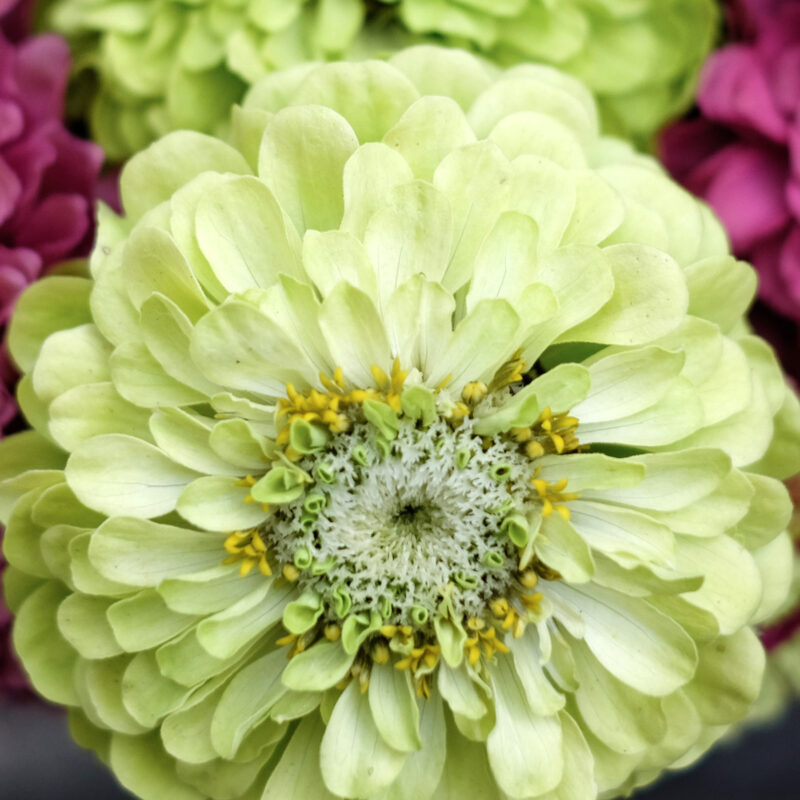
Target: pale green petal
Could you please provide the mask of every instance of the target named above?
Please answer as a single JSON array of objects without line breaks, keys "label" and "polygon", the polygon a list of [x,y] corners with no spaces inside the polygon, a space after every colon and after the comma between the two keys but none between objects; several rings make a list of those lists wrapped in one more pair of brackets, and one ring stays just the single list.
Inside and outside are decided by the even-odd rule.
[{"label": "pale green petal", "polygon": [[247,470],[262,470],[266,468],[271,451],[271,443],[255,429],[253,425],[243,419],[228,419],[217,422],[212,429],[209,438],[209,443],[211,447],[218,456],[228,463]]},{"label": "pale green petal", "polygon": [[401,752],[411,752],[421,749],[422,743],[420,736],[420,714],[410,672],[396,669],[392,663],[382,665],[376,664],[371,669],[368,696],[373,721],[385,743],[390,747]]},{"label": "pale green petal", "polygon": [[448,663],[444,662],[439,666],[438,677],[438,688],[441,694],[455,714],[472,719],[481,719],[487,712],[487,708],[484,698],[477,685],[472,679],[465,663],[456,668],[451,667]]},{"label": "pale green petal", "polygon": [[325,729],[320,720],[310,716],[302,720],[266,784],[261,800],[286,800],[286,798],[314,798],[314,800],[335,800],[336,796],[330,793],[323,782],[320,766],[319,751]]},{"label": "pale green petal", "polygon": [[582,425],[597,422],[620,419],[637,413],[656,403],[670,387],[671,380],[681,372],[685,358],[681,352],[672,352],[656,347],[647,347],[639,349],[630,350],[604,357],[600,355],[588,368],[592,386],[586,399],[571,409],[571,414],[578,417]]},{"label": "pale green petal", "polygon": [[107,514],[133,515],[144,519],[159,516],[173,510],[184,487],[196,477],[197,473],[177,464],[152,445],[131,436],[116,434],[108,434],[85,441],[72,453],[66,467],[67,480],[79,499],[88,506]]},{"label": "pale green petal", "polygon": [[594,758],[580,727],[570,715],[565,712],[559,715],[562,727],[563,740],[562,745],[564,764],[564,771],[562,781],[555,790],[542,796],[542,800],[593,800],[597,795],[598,788],[596,783]]},{"label": "pale green petal", "polygon": [[290,689],[297,691],[323,691],[337,684],[347,676],[355,658],[355,654],[347,653],[340,643],[323,641],[295,656],[286,665],[282,678],[283,684]]},{"label": "pale green petal", "polygon": [[727,724],[740,720],[759,693],[765,661],[764,651],[757,637],[750,628],[744,628],[732,636],[720,638],[699,648],[699,661],[697,671],[691,683],[684,689],[705,723],[714,725]]},{"label": "pale green petal", "polygon": [[376,800],[429,800],[433,794],[449,755],[447,751],[445,719],[441,697],[434,693],[421,704],[420,717],[420,734],[422,745],[420,749],[409,754],[401,771],[397,778]]},{"label": "pale green petal", "polygon": [[[431,366],[431,373],[425,377],[428,385],[436,386],[449,376],[451,389],[458,391],[469,381],[483,380],[488,381],[513,350],[512,344],[520,324],[520,318],[506,300],[481,300],[473,310],[458,325],[446,344]],[[490,338],[484,333],[490,329],[494,335]]]},{"label": "pale green petal", "polygon": [[46,402],[51,401],[60,394],[75,386],[90,383],[103,382],[111,378],[107,362],[111,352],[111,347],[92,323],[52,334],[44,343],[32,373],[34,389],[39,398]]},{"label": "pale green petal", "polygon": [[383,203],[369,221],[364,236],[364,245],[377,277],[380,302],[384,306],[394,290],[417,273],[433,282],[440,282],[447,268],[452,247],[452,218],[447,198],[426,182],[418,180],[392,188],[386,195]]},{"label": "pale green petal", "polygon": [[167,376],[195,390],[199,399],[205,400],[219,392],[220,387],[206,379],[190,358],[190,344],[192,332],[192,326],[189,319],[172,300],[162,295],[156,294],[148,298],[143,304],[141,310],[141,329],[145,344],[151,356],[160,364]]},{"label": "pale green petal", "polygon": [[50,419],[49,429],[54,439],[68,451],[75,450],[84,441],[98,435],[114,433],[126,433],[145,440],[150,438],[147,412],[124,400],[109,381],[76,386],[59,395],[50,405],[48,411]]},{"label": "pale green petal", "polygon": [[342,174],[345,163],[358,146],[356,134],[346,120],[330,108],[319,106],[297,106],[284,109],[272,117],[265,130],[259,155],[259,175],[271,190],[300,233],[308,229],[327,230],[339,227],[344,209]]},{"label": "pale green petal", "polygon": [[682,449],[673,444],[678,440],[687,447],[718,446],[715,436],[703,436],[715,428],[702,429],[695,436],[688,436],[699,429],[703,421],[702,406],[696,391],[689,381],[679,376],[657,402],[642,411],[622,419],[584,424],[580,430],[580,441],[586,444],[601,442],[629,445],[636,447],[651,447],[672,445],[671,449]]},{"label": "pale green petal", "polygon": [[192,764],[201,764],[212,761],[216,758],[216,752],[211,743],[210,728],[213,716],[223,688],[219,688],[200,703],[183,708],[168,715],[162,722],[160,728],[161,739],[166,752],[178,760]]},{"label": "pale green petal", "polygon": [[108,520],[92,535],[89,553],[92,564],[108,579],[122,582],[131,586],[156,587],[163,580],[193,573],[218,564],[226,554],[223,547],[224,538],[217,534],[200,532],[133,518],[116,517]]},{"label": "pale green petal", "polygon": [[116,640],[126,652],[136,652],[157,647],[181,633],[196,620],[197,616],[182,614],[171,610],[160,595],[154,590],[146,590],[135,595],[118,601],[109,606],[106,613],[107,619]]},{"label": "pale green petal", "polygon": [[488,137],[497,143],[509,159],[513,160],[520,155],[536,155],[547,159],[566,169],[584,168],[587,166],[585,153],[575,134],[565,125],[552,117],[535,111],[523,111],[507,116],[500,120]]},{"label": "pale green petal", "polygon": [[88,302],[92,283],[84,278],[65,276],[51,276],[33,283],[17,302],[16,311],[11,320],[8,333],[8,348],[19,368],[27,372],[31,371],[43,343],[49,335],[57,331],[70,329],[92,322]]},{"label": "pale green petal", "polygon": [[[632,489],[639,486],[645,477],[646,471],[643,465],[632,459],[613,458],[599,453],[582,453],[545,456],[537,460],[537,465],[540,469],[539,477],[544,480],[554,482],[567,477],[569,491],[580,492],[582,497],[590,498],[594,489],[599,494],[601,489],[604,498],[609,496],[609,490],[621,489],[621,493],[627,498]],[[551,374],[554,370],[544,374]]]},{"label": "pale green petal", "polygon": [[594,564],[587,540],[591,542],[591,537],[580,535],[570,522],[563,519],[557,512],[544,519],[539,533],[534,542],[534,549],[543,562],[555,569],[568,583],[584,583],[590,580],[594,573]]},{"label": "pale green petal", "polygon": [[106,616],[108,608],[112,601],[106,598],[92,597],[78,593],[67,596],[58,607],[57,622],[59,630],[64,637],[84,659],[105,659],[121,654],[122,650],[116,639]]},{"label": "pale green petal", "polygon": [[120,177],[120,188],[123,205],[129,217],[135,220],[159,203],[170,198],[175,191],[203,172],[213,170],[224,173],[249,174],[251,169],[240,153],[220,140],[194,132],[181,131],[169,135],[128,161]]},{"label": "pale green petal", "polygon": [[[645,471],[644,479],[635,486],[622,488],[612,487],[596,495],[604,500],[642,508],[664,511],[674,511],[695,503],[715,491],[730,472],[730,458],[722,451],[707,449],[697,449],[672,453],[652,454],[631,457],[626,463],[640,465]],[[590,498],[593,493],[587,492],[583,495]]]},{"label": "pale green petal", "polygon": [[136,655],[130,662],[123,675],[122,688],[122,699],[125,709],[140,724],[149,729],[155,727],[162,718],[172,711],[182,706],[191,691],[185,686],[179,685],[162,674],[153,651],[146,651]]},{"label": "pale green petal", "polygon": [[550,717],[564,707],[565,697],[550,683],[542,666],[544,660],[539,645],[538,636],[530,626],[520,638],[508,637],[506,641],[511,650],[518,679],[523,688],[528,706],[534,713],[543,717]]},{"label": "pale green petal", "polygon": [[123,257],[126,273],[126,290],[135,307],[141,309],[142,304],[155,293],[162,294],[177,304],[190,320],[195,321],[209,310],[209,305],[195,276],[174,240],[166,232],[156,228],[140,226],[134,229],[125,243]]},{"label": "pale green petal", "polygon": [[114,773],[124,787],[135,793],[144,800],[163,800],[166,796],[173,800],[203,800],[204,795],[188,786],[176,776],[173,760],[166,755],[157,732],[143,737],[134,737],[118,734],[112,736],[110,755],[110,763]]},{"label": "pale green petal", "polygon": [[497,297],[515,304],[523,290],[534,280],[539,241],[539,227],[531,217],[516,211],[505,211],[499,218],[486,237],[477,253],[466,301],[466,306],[468,313],[480,299]]},{"label": "pale green petal", "polygon": [[[761,600],[762,586],[759,571],[752,557],[744,547],[727,535],[711,538],[697,538],[681,537],[676,552],[676,565],[684,572],[704,575],[703,585],[695,591],[683,595],[684,599],[712,613],[718,621],[721,634],[726,635],[734,633],[750,622]],[[731,580],[731,576],[736,576],[736,580]]]},{"label": "pale green petal", "polygon": [[577,677],[580,682],[580,690],[574,694],[574,701],[584,723],[605,745],[622,754],[631,754],[641,752],[658,743],[667,731],[667,722],[661,707],[661,699],[644,694],[620,682],[597,661],[592,653],[584,643],[576,641],[570,646],[575,659]]},{"label": "pale green petal", "polygon": [[275,283],[280,272],[301,278],[299,237],[270,189],[260,180],[254,177],[246,176],[227,181],[199,201],[196,214],[196,234],[199,247],[221,285],[231,293],[241,292],[252,287],[268,287]]},{"label": "pale green petal", "polygon": [[200,645],[215,658],[223,660],[233,657],[244,648],[275,625],[281,618],[287,602],[294,591],[292,585],[275,588],[269,579],[250,595],[246,596],[230,607],[219,612],[203,621],[197,626],[196,633]]},{"label": "pale green petal", "polygon": [[492,776],[487,758],[485,746],[469,741],[461,735],[448,716],[447,721],[447,755],[441,780],[431,800],[462,800],[467,797],[490,797],[497,792],[497,786]]},{"label": "pale green petal", "polygon": [[223,386],[273,397],[285,393],[285,385],[290,382],[303,387],[316,379],[316,371],[308,360],[300,346],[279,322],[248,303],[238,300],[231,300],[208,314],[199,323],[193,332],[190,351],[193,360],[209,379]]},{"label": "pale green petal", "polygon": [[632,345],[644,344],[669,333],[681,322],[687,312],[689,299],[685,278],[677,262],[663,252],[649,247],[621,244],[604,249],[612,268],[615,284],[613,296],[595,316],[569,331],[561,338],[566,341],[596,341],[609,344]]},{"label": "pale green petal", "polygon": [[425,96],[413,103],[398,121],[385,135],[382,141],[400,153],[410,165],[416,178],[430,181],[437,166],[446,155],[456,148],[474,143],[476,138],[457,103],[449,97],[437,96]]},{"label": "pale green petal", "polygon": [[357,681],[351,681],[337,702],[325,731],[320,750],[321,772],[326,785],[334,794],[359,800],[364,800],[379,792],[395,780],[403,767],[406,755],[391,748],[384,741],[374,723],[367,696],[362,694]]},{"label": "pale green petal", "polygon": [[344,215],[341,224],[341,230],[362,239],[369,221],[382,203],[386,193],[394,187],[413,180],[413,173],[405,159],[393,149],[381,143],[370,142],[359,147],[347,161],[343,173]]},{"label": "pale green petal", "polygon": [[762,592],[761,601],[752,619],[752,623],[761,623],[775,616],[781,609],[790,593],[794,575],[794,560],[793,543],[788,531],[784,531],[772,541],[751,553],[761,576]]},{"label": "pale green petal", "polygon": [[208,476],[199,478],[186,486],[176,503],[176,510],[189,523],[205,530],[227,532],[255,527],[264,522],[268,515],[260,503],[247,501],[250,496],[250,487],[242,484],[241,480],[225,476]]},{"label": "pale green petal", "polygon": [[665,696],[690,680],[697,664],[697,651],[693,641],[678,624],[646,603],[596,586],[568,587],[554,584],[548,589],[561,596],[579,610],[586,623],[583,639],[600,663],[616,677],[633,688],[652,696]]},{"label": "pale green petal", "polygon": [[475,255],[485,237],[494,225],[497,218],[504,208],[512,172],[509,162],[496,144],[489,142],[480,143],[455,150],[444,158],[435,171],[433,185],[450,199],[454,225],[453,233],[456,246],[443,284],[449,291],[456,291],[470,278]]},{"label": "pale green petal", "polygon": [[56,621],[57,608],[69,591],[54,581],[43,584],[21,604],[13,630],[13,646],[24,664],[27,675],[38,693],[51,702],[77,706],[78,700],[72,678],[72,672],[78,657],[75,651],[60,634]]},{"label": "pale green petal", "polygon": [[130,661],[129,657],[123,656],[116,658],[106,659],[99,661],[88,661],[81,664],[87,699],[101,723],[115,731],[127,734],[136,735],[146,732],[147,728],[134,719],[124,707],[122,699],[122,686],[123,676]]},{"label": "pale green petal", "polygon": [[494,778],[502,790],[514,798],[528,798],[554,789],[562,779],[564,766],[561,724],[557,717],[537,715],[528,703],[523,687],[508,659],[500,658],[491,671],[497,721],[487,740],[487,750]]},{"label": "pale green petal", "polygon": [[447,340],[452,331],[452,316],[455,309],[454,298],[438,284],[424,280],[422,276],[416,275],[392,293],[384,311],[384,319],[386,332],[392,352],[396,354],[404,366],[417,367],[423,375],[430,373],[436,363],[441,343]]},{"label": "pale green petal", "polygon": [[633,510],[599,502],[577,500],[570,503],[571,523],[591,548],[610,554],[629,557],[651,563],[666,563],[670,561],[675,549],[674,535],[667,526],[657,522],[647,515]]},{"label": "pale green petal", "polygon": [[371,367],[375,364],[385,371],[389,370],[392,360],[384,324],[370,298],[361,291],[348,283],[342,282],[324,299],[319,321],[335,364],[342,367],[344,373],[353,384],[360,386],[371,386],[373,382]]},{"label": "pale green petal", "polygon": [[233,604],[256,588],[263,580],[261,573],[256,571],[242,578],[239,565],[226,565],[218,564],[205,571],[164,580],[158,585],[157,590],[171,610],[185,614],[210,614],[221,610]]},{"label": "pale green petal", "polygon": [[361,142],[379,141],[398,120],[404,112],[419,96],[413,86],[401,73],[380,61],[368,61],[359,63],[336,63],[324,69],[318,69],[310,73],[303,82],[294,98],[294,102],[308,104],[323,104],[333,109],[349,121]]},{"label": "pale green petal", "polygon": [[210,729],[211,742],[217,754],[224,758],[234,758],[246,736],[263,722],[276,702],[285,694],[286,689],[281,680],[281,674],[286,664],[286,653],[278,649],[261,658],[254,661],[236,674],[227,686],[215,709]]},{"label": "pale green petal", "polygon": [[131,341],[117,347],[111,356],[110,363],[114,386],[122,397],[136,405],[148,408],[163,406],[184,406],[207,402],[207,396],[169,376],[162,366],[142,343]]},{"label": "pale green petal", "polygon": [[329,295],[337,284],[344,281],[354,286],[376,300],[378,296],[376,275],[364,245],[353,235],[343,230],[333,230],[324,232],[308,231],[303,239],[303,265],[309,277],[316,285],[323,296]]}]

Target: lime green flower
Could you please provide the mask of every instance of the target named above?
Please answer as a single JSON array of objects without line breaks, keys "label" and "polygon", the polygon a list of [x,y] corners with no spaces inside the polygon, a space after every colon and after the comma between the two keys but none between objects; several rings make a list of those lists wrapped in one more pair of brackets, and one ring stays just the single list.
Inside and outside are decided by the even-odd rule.
[{"label": "lime green flower", "polygon": [[550,68],[526,66],[499,73],[463,52],[420,47],[383,61],[309,66],[265,77],[234,116],[231,144],[190,131],[171,134],[131,160],[121,176],[126,218],[103,215],[90,280],[57,276],[34,285],[22,299],[11,328],[10,347],[23,372],[20,402],[35,429],[0,444],[0,511],[6,524],[7,602],[16,614],[15,644],[36,688],[49,699],[70,707],[75,737],[106,760],[124,785],[148,800],[332,798],[400,800],[460,797],[581,800],[627,791],[695,758],[745,714],[759,691],[765,656],[751,625],[771,615],[784,598],[762,586],[785,551],[791,503],[780,479],[797,468],[800,412],[768,347],[744,328],[742,317],[755,289],[752,269],[729,256],[724,235],[709,211],[622,142],[599,137],[596,107],[582,84]]},{"label": "lime green flower", "polygon": [[531,61],[555,65],[583,79],[599,97],[604,121],[610,129],[646,143],[659,126],[685,109],[693,96],[697,73],[714,42],[719,16],[716,0],[474,0],[202,0],[133,0],[124,4],[107,0],[48,0],[42,23],[68,36],[76,54],[76,69],[85,76],[77,90],[89,102],[93,136],[114,160],[123,159],[169,131],[182,128],[221,133],[231,104],[240,100],[246,86],[274,70],[315,59],[366,57],[397,50],[415,40],[433,39],[474,50],[505,66]]}]

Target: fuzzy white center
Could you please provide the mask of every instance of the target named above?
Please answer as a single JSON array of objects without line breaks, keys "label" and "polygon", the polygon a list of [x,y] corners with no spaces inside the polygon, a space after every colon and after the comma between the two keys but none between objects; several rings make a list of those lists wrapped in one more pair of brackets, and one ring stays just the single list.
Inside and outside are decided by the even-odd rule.
[{"label": "fuzzy white center", "polygon": [[[323,463],[335,477],[331,484],[317,483],[314,491],[326,494],[326,504],[311,525],[302,499],[278,509],[264,533],[281,562],[290,562],[299,548],[307,548],[316,563],[334,563],[321,575],[313,569],[301,573],[301,586],[323,595],[328,608],[334,607],[334,591],[347,590],[354,612],[384,609],[387,623],[412,624],[411,612],[416,606],[434,615],[446,591],[451,594],[455,613],[469,617],[484,613],[488,601],[504,594],[516,570],[515,551],[499,527],[510,509],[525,513],[535,507],[530,480],[534,466],[513,442],[497,441],[484,450],[483,440],[473,432],[470,419],[456,431],[441,419],[424,430],[404,421],[388,455],[376,445],[376,429],[365,422],[334,438],[324,453],[300,461],[300,466],[311,473]],[[496,477],[498,465],[509,474],[503,481]]]}]

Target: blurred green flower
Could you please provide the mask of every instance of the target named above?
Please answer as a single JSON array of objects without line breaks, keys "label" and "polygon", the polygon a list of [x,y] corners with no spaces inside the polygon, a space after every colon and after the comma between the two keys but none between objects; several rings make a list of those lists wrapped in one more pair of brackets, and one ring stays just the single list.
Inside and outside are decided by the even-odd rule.
[{"label": "blurred green flower", "polygon": [[786,550],[790,501],[780,479],[797,469],[800,412],[767,345],[745,331],[742,316],[755,291],[753,271],[729,255],[724,233],[709,211],[621,141],[599,137],[596,107],[582,84],[548,67],[523,66],[502,72],[463,52],[421,46],[382,61],[306,66],[264,77],[233,116],[231,144],[191,131],[171,134],[131,160],[121,176],[125,218],[102,215],[90,280],[54,276],[26,292],[11,327],[10,347],[23,372],[19,401],[35,429],[0,444],[0,513],[7,524],[8,604],[16,614],[15,644],[37,690],[70,708],[75,736],[106,759],[124,785],[148,800],[329,798],[423,800],[457,797],[584,800],[624,792],[692,761],[745,714],[759,691],[765,656],[751,625],[775,613],[788,587],[762,585]]},{"label": "blurred green flower", "polygon": [[75,89],[84,114],[89,112],[93,134],[114,161],[125,158],[169,131],[182,128],[222,134],[230,106],[241,98],[247,86],[273,70],[312,60],[365,57],[397,50],[415,41],[433,40],[474,50],[504,66],[530,61],[556,65],[584,80],[600,99],[601,111],[609,130],[646,142],[659,126],[685,109],[693,96],[697,73],[714,41],[719,15],[715,0],[429,0],[131,0],[47,0],[41,24],[69,36],[75,53],[77,71],[83,75]]}]

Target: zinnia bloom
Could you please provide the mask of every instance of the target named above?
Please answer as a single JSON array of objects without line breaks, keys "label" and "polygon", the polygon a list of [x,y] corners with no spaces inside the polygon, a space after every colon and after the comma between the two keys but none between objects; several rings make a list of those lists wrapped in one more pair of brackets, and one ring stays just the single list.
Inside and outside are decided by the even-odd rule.
[{"label": "zinnia bloom", "polygon": [[714,41],[719,17],[716,0],[559,0],[558,4],[539,0],[379,0],[280,0],[271,2],[211,0],[187,3],[180,0],[133,0],[124,4],[107,0],[55,0],[46,11],[46,25],[70,37],[83,78],[77,81],[76,92],[89,102],[93,137],[103,145],[112,160],[125,158],[167,132],[181,127],[219,133],[227,121],[229,106],[240,99],[247,86],[273,70],[310,60],[366,56],[393,50],[419,39],[433,39],[471,48],[504,65],[535,61],[553,64],[582,78],[599,95],[605,121],[617,131],[645,140],[668,119],[678,115],[693,99],[697,74]]},{"label": "zinnia bloom", "polygon": [[584,86],[549,67],[521,66],[502,73],[463,52],[421,46],[383,61],[310,65],[266,77],[234,116],[231,144],[192,131],[171,134],[129,161],[120,179],[126,217],[103,217],[89,280],[56,276],[31,287],[20,303],[9,342],[29,385],[25,409],[36,428],[0,444],[0,510],[7,521],[8,600],[16,615],[15,644],[38,691],[70,709],[75,736],[107,761],[123,784],[146,799],[327,798],[421,800],[450,797],[588,800],[625,791],[693,760],[745,713],[759,691],[765,655],[751,625],[776,612],[788,587],[761,585],[786,553],[791,502],[780,480],[798,467],[797,408],[770,349],[741,325],[755,286],[751,268],[729,256],[723,232],[708,210],[620,141],[599,137],[596,107]]},{"label": "zinnia bloom", "polygon": [[[760,296],[773,310],[800,322],[800,79],[800,6],[790,0],[738,0],[730,5],[740,39],[716,52],[705,67],[698,97],[701,116],[680,122],[666,132],[662,141],[662,155],[669,170],[690,190],[707,200],[719,215],[730,236],[735,253],[752,262],[760,274]],[[798,349],[796,329],[792,349]]]}]

